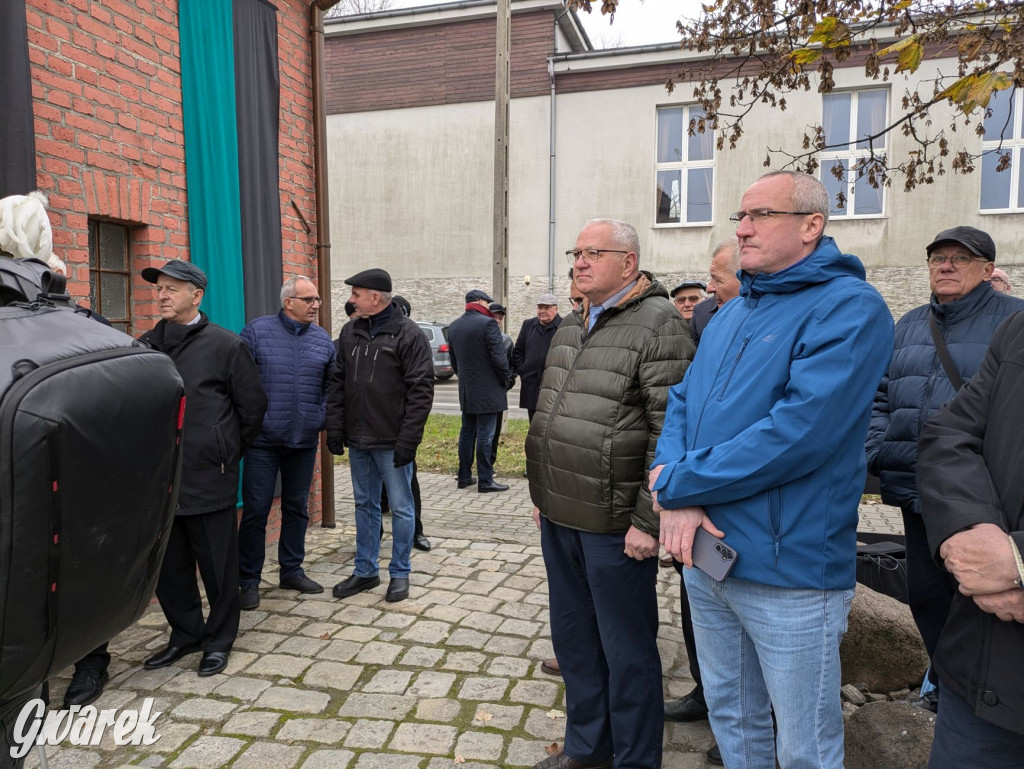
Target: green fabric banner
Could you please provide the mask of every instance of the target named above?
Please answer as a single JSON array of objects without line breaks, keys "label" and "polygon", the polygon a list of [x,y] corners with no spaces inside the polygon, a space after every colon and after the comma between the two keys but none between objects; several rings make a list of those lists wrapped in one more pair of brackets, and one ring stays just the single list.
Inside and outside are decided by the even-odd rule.
[{"label": "green fabric banner", "polygon": [[235,83],[232,0],[179,0],[179,16],[186,172],[191,260],[207,273],[209,284],[201,307],[212,321],[238,333],[245,323]]}]

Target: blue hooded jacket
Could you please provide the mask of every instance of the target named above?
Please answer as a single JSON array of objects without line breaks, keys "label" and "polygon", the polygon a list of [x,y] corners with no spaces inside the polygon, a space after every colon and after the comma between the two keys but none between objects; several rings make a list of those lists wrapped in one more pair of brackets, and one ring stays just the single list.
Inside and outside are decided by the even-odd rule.
[{"label": "blue hooded jacket", "polygon": [[701,505],[739,555],[731,577],[787,588],[848,589],[855,585],[856,526],[865,473],[864,445],[874,393],[889,361],[893,339],[893,317],[878,292],[865,281],[865,270],[857,257],[841,253],[832,238],[825,236],[812,253],[792,266],[771,274],[741,274],[740,298],[724,305],[703,333],[701,345],[682,382],[670,390],[667,414],[653,464],[665,466],[655,486],[660,504],[667,509]]}]

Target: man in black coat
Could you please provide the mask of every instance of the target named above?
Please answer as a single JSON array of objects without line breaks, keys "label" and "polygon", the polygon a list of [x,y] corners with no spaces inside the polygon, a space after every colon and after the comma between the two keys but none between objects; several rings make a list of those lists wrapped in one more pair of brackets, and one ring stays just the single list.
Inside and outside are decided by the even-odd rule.
[{"label": "man in black coat", "polygon": [[[203,651],[198,675],[209,676],[223,671],[238,631],[240,614],[237,522],[236,509],[239,480],[239,460],[260,432],[267,402],[256,363],[243,341],[235,334],[212,323],[199,309],[207,284],[206,275],[194,264],[174,259],[161,268],[144,268],[142,278],[157,285],[157,301],[162,320],[139,339],[170,356],[184,382],[186,393],[181,481],[177,508],[155,593],[172,629],[168,645],[144,661],[145,669],[165,668],[187,654]],[[204,622],[196,574],[197,565],[211,608]]]},{"label": "man in black coat", "polygon": [[713,251],[710,267],[710,278],[706,288],[710,296],[695,307],[689,323],[698,345],[703,331],[719,308],[732,299],[739,295],[740,283],[738,276],[740,268],[740,253],[737,239],[733,237],[720,242]]},{"label": "man in black coat", "polygon": [[539,297],[537,303],[536,317],[524,320],[512,353],[514,370],[521,378],[520,407],[528,409],[528,417],[532,421],[536,408],[545,361],[554,334],[563,319],[558,313],[557,300],[554,294],[546,293]]},{"label": "man in black coat", "polygon": [[488,307],[493,298],[479,290],[471,290],[466,295],[466,309],[464,315],[454,321],[449,328],[450,357],[453,368],[457,374],[462,421],[458,447],[459,455],[458,488],[464,488],[473,484],[472,469],[475,445],[479,493],[506,491],[508,486],[494,482],[491,451],[497,420],[507,407],[507,392],[512,380],[504,345],[498,324]]}]

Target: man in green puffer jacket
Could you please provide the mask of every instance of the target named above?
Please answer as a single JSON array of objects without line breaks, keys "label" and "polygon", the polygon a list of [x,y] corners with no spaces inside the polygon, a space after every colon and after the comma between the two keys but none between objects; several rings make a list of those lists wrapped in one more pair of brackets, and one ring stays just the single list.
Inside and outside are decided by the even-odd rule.
[{"label": "man in green puffer jacket", "polygon": [[585,298],[583,310],[565,318],[550,344],[537,405],[526,444],[528,477],[548,575],[553,646],[566,684],[567,727],[563,751],[538,763],[534,769],[577,769],[603,767],[631,768],[656,769],[661,766],[663,719],[661,667],[657,644],[656,585],[659,521],[646,486],[647,473],[663,423],[668,388],[680,381],[696,349],[688,326],[669,301],[666,289],[650,273],[639,271],[639,239],[634,228],[625,222],[598,218],[587,223],[567,255],[574,268],[575,283]]}]

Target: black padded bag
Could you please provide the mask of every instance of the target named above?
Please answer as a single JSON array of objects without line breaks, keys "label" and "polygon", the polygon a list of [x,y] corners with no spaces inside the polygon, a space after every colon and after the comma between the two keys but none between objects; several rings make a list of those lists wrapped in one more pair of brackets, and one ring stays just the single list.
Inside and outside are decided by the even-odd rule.
[{"label": "black padded bag", "polygon": [[183,383],[170,358],[65,306],[39,301],[0,306],[0,703],[32,689],[132,624],[150,604],[176,504],[184,397]]}]

